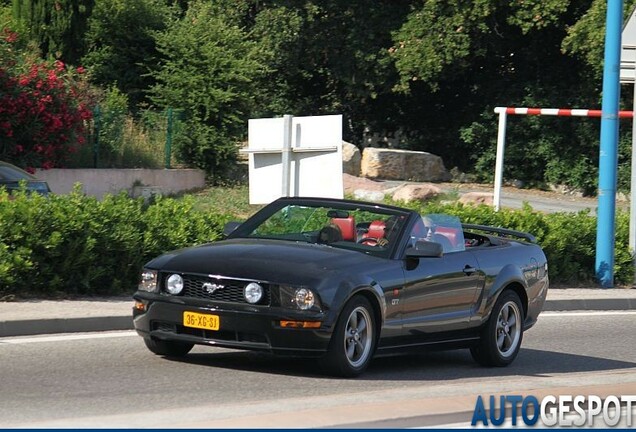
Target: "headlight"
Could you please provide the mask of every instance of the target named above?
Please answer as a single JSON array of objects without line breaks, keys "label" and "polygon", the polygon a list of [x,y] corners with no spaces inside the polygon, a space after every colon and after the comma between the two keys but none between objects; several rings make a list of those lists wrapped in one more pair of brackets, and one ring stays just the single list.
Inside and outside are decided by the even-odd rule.
[{"label": "headlight", "polygon": [[166,283],[166,288],[169,293],[175,295],[179,294],[182,290],[184,286],[183,278],[177,274],[172,274],[167,278]]},{"label": "headlight", "polygon": [[285,285],[279,285],[280,302],[281,306],[301,310],[321,310],[321,305],[318,296],[310,289],[306,287],[296,287]]},{"label": "headlight", "polygon": [[304,310],[308,310],[314,306],[315,299],[314,295],[312,291],[306,288],[300,288],[296,289],[294,298],[295,302],[299,309]]},{"label": "headlight", "polygon": [[261,300],[263,296],[263,287],[257,283],[251,282],[245,286],[244,291],[244,296],[247,302],[251,304],[254,304]]},{"label": "headlight", "polygon": [[140,281],[137,288],[141,291],[154,292],[157,290],[157,271],[153,270],[144,269],[141,274]]}]

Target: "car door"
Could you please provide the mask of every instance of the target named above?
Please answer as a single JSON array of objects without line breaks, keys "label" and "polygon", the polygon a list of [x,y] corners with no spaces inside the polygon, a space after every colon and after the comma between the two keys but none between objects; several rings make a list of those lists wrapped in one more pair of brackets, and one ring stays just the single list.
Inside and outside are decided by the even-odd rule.
[{"label": "car door", "polygon": [[473,254],[466,251],[445,253],[442,257],[405,258],[404,263],[405,286],[400,294],[402,307],[402,336],[422,337],[434,333],[446,331],[460,330],[468,327],[469,320],[475,300],[480,288],[484,282],[484,277]]}]

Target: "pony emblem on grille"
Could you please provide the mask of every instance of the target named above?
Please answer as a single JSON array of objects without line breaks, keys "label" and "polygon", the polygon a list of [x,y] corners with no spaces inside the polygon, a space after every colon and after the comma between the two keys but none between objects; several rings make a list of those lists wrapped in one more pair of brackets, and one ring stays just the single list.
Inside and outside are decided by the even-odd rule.
[{"label": "pony emblem on grille", "polygon": [[222,289],[226,286],[222,285],[208,282],[204,282],[206,283],[203,283],[202,288],[207,292],[211,294],[220,289]]}]

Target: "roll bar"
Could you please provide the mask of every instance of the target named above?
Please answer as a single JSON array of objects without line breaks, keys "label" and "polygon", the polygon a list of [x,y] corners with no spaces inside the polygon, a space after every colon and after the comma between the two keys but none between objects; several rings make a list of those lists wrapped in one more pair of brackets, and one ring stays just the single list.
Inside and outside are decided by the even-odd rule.
[{"label": "roll bar", "polygon": [[462,224],[462,228],[467,229],[479,230],[481,231],[499,234],[518,237],[526,240],[532,243],[537,243],[536,237],[528,233],[523,232],[514,230],[488,226],[483,225],[469,224]]}]

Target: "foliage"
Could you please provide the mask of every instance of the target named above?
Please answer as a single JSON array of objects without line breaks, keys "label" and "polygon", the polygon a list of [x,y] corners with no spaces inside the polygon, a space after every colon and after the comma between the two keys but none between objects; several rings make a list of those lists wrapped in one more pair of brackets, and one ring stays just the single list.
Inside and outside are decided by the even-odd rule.
[{"label": "foliage", "polygon": [[[149,204],[129,198],[124,194],[106,197],[103,201],[81,195],[78,190],[66,196],[51,196],[47,199],[37,195],[18,194],[15,199],[9,200],[6,192],[0,191],[0,297],[8,295],[108,295],[132,291],[137,281],[138,271],[147,260],[170,250],[218,239],[225,223],[230,220],[243,220],[260,207],[246,205],[246,188],[215,188],[207,197],[203,194],[189,195],[179,199],[159,197]],[[458,216],[462,222],[504,227],[533,233],[546,253],[550,267],[550,278],[553,285],[573,286],[594,283],[596,231],[597,219],[588,212],[543,214],[526,205],[521,210],[503,209],[498,212],[487,206],[469,206],[439,203],[399,203],[422,213],[448,213]],[[624,212],[618,212],[616,225],[615,284],[631,284],[633,276],[632,258],[628,248],[629,216]],[[208,200],[218,198],[216,205]]]},{"label": "foliage", "polygon": [[36,43],[45,58],[54,58],[73,65],[77,65],[83,53],[84,45],[84,34],[86,30],[87,20],[92,11],[94,0],[13,0],[13,14],[15,19],[21,23],[27,30],[27,36]]},{"label": "foliage", "polygon": [[120,165],[112,165],[116,160],[123,146],[125,121],[128,114],[128,98],[118,88],[113,85],[106,93],[103,101],[96,108],[94,112],[94,133],[99,134],[95,138],[99,147],[98,161],[100,167],[118,166]]},{"label": "foliage", "polygon": [[[244,140],[247,118],[292,115],[344,114],[343,138],[360,146],[369,144],[367,133],[399,134],[398,147],[440,154],[448,168],[456,167],[486,180],[492,177],[496,138],[495,106],[521,106],[598,108],[600,103],[606,4],[604,0],[535,0],[513,1],[487,0],[381,0],[373,2],[358,0],[259,1],[255,0],[176,1],[154,0],[12,0],[16,19],[9,24],[13,30],[23,28],[41,46],[44,57],[61,55],[66,62],[74,65],[79,54],[89,67],[91,81],[104,88],[117,87],[128,99],[129,109],[136,120],[151,108],[159,113],[170,106],[184,115],[185,126],[175,137],[175,150],[181,162],[206,168],[212,178],[219,179],[233,163],[236,144]],[[590,194],[595,193],[599,134],[598,120],[529,118],[516,118],[509,122],[505,180],[521,179],[528,184],[562,183]],[[631,151],[627,128],[621,128],[619,187],[625,190],[629,176]],[[625,18],[636,4],[636,0],[625,0]],[[631,106],[631,92],[624,92],[623,107]],[[6,5],[0,16],[5,24]]]},{"label": "foliage", "polygon": [[344,114],[343,139],[361,145],[365,128],[394,130],[402,125],[400,102],[393,95],[392,88],[399,77],[389,57],[389,49],[392,45],[391,32],[399,27],[409,8],[410,1],[382,0],[371,3],[361,0],[328,0],[303,2],[277,1],[253,11],[254,16],[250,36],[271,53],[267,61],[271,71],[262,82],[258,109],[261,116],[281,115],[287,113],[298,115]]},{"label": "foliage", "polygon": [[229,187],[213,187],[197,193],[193,196],[195,200],[195,208],[200,211],[206,212],[221,208],[223,212],[234,216],[235,220],[243,220],[247,218],[258,210],[264,206],[249,204],[248,189],[247,185],[237,185]]},{"label": "foliage", "polygon": [[[177,135],[182,129],[182,122],[179,117],[178,113],[173,113],[172,128],[169,127],[169,113],[148,109],[141,110],[134,114],[127,111],[125,97],[116,87],[112,87],[100,104],[95,107],[90,137],[91,145],[84,146],[70,157],[66,167],[71,168],[140,168],[157,169],[166,167],[166,150],[168,139]],[[177,162],[175,151],[170,151],[170,168],[183,166]]]},{"label": "foliage", "polygon": [[23,53],[15,47],[20,45],[20,35],[6,28],[0,38],[0,158],[7,159],[27,168],[40,167],[45,169],[62,165],[68,156],[84,143],[84,133],[85,121],[91,118],[91,95],[86,85],[82,68],[73,69],[58,60],[51,62],[40,61],[32,52]]},{"label": "foliage", "polygon": [[[562,45],[564,51],[580,58],[590,67],[592,72],[598,80],[602,77],[604,52],[605,24],[607,9],[607,1],[603,0],[593,0],[588,8],[578,21],[567,29],[567,37],[564,38]],[[626,19],[636,5],[636,0],[625,0],[623,8]]]},{"label": "foliage", "polygon": [[136,111],[140,103],[147,102],[145,91],[155,83],[149,72],[156,67],[159,55],[156,48],[153,33],[165,30],[167,22],[173,16],[173,10],[165,0],[101,0],[96,3],[88,22],[88,27],[85,38],[86,52],[82,59],[83,64],[90,69],[92,82],[104,87],[116,86],[128,99],[130,108]]},{"label": "foliage", "polygon": [[141,199],[133,200],[123,194],[107,197],[102,201],[81,195],[79,189],[68,195],[52,195],[48,198],[20,193],[10,200],[5,192],[0,189],[0,297],[12,294],[21,296],[36,295],[99,295],[132,292],[136,284],[139,271],[144,262],[166,251],[218,238],[227,217],[212,211],[202,212],[194,210],[194,200],[187,198],[180,200],[160,197],[148,206]]},{"label": "foliage", "polygon": [[266,71],[260,59],[260,49],[258,45],[247,40],[243,31],[235,25],[226,21],[218,8],[208,2],[196,1],[191,2],[183,19],[175,19],[170,22],[166,31],[156,33],[156,40],[159,52],[164,56],[159,70],[152,74],[158,83],[151,89],[152,100],[161,107],[173,107],[183,111],[186,125],[175,146],[181,160],[206,169],[213,177],[217,177],[224,167],[235,158],[236,145],[244,136],[246,123],[252,108],[256,79]]}]

